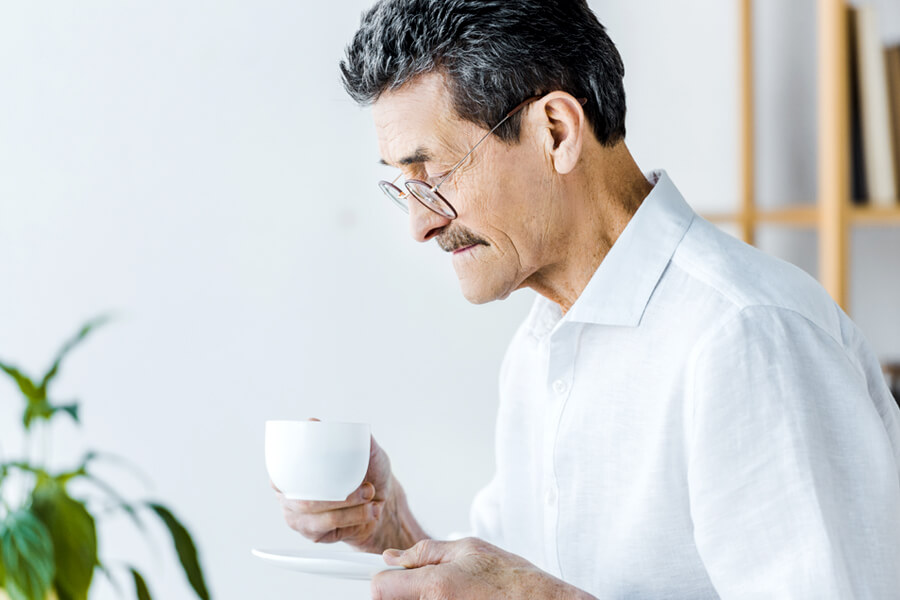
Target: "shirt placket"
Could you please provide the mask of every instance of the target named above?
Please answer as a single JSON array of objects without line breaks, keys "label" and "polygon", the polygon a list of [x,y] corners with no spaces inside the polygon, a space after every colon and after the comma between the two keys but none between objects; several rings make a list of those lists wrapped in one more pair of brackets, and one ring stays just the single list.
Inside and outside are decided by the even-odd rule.
[{"label": "shirt placket", "polygon": [[545,412],[543,436],[544,444],[542,457],[544,520],[543,518],[545,563],[555,576],[562,577],[558,551],[559,493],[558,474],[555,462],[555,455],[562,413],[572,389],[576,349],[579,327],[570,323],[563,323],[550,337],[548,343],[548,370],[546,382],[547,401],[545,405]]}]

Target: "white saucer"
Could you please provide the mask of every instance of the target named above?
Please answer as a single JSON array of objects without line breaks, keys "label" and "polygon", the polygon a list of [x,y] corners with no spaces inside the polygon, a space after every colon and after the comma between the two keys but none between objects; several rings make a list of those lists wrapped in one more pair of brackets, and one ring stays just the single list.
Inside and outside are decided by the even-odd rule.
[{"label": "white saucer", "polygon": [[350,551],[326,550],[315,549],[303,550],[273,550],[251,549],[252,554],[278,567],[314,574],[347,579],[369,580],[381,571],[392,570],[401,570],[405,567],[385,565],[382,555]]}]

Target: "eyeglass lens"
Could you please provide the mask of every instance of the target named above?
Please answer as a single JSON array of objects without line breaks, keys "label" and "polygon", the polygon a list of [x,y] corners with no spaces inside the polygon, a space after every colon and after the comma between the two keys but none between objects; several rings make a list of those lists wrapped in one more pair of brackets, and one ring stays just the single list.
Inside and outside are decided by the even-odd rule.
[{"label": "eyeglass lens", "polygon": [[378,185],[381,190],[398,206],[405,212],[409,211],[406,193],[392,183],[385,181],[380,181]]},{"label": "eyeglass lens", "polygon": [[390,182],[384,181],[379,182],[379,188],[397,205],[405,212],[409,213],[408,200],[410,194],[425,207],[447,218],[456,218],[457,213],[441,194],[426,183],[415,180],[408,180],[405,185],[408,193]]},{"label": "eyeglass lens", "polygon": [[424,205],[428,208],[441,215],[451,219],[457,216],[456,212],[443,197],[440,193],[427,184],[416,180],[411,180],[406,182],[406,188]]}]

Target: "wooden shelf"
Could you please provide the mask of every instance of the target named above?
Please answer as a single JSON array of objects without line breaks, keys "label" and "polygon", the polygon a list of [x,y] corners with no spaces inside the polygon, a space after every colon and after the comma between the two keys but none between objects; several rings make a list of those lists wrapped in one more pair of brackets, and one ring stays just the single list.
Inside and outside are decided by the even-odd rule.
[{"label": "wooden shelf", "polygon": [[760,224],[777,224],[804,227],[816,226],[818,217],[817,206],[811,205],[799,205],[777,209],[765,210],[754,210],[746,216],[739,214],[718,214],[702,215],[708,220],[715,223],[733,222],[737,223],[747,221],[753,226]]},{"label": "wooden shelf", "polygon": [[[814,204],[800,204],[777,209],[761,210],[754,210],[746,218],[753,226],[763,224],[796,227],[815,227],[819,225],[820,219],[820,209]],[[849,225],[860,226],[900,226],[900,203],[895,207],[888,208],[865,206],[851,206],[848,211],[847,220]],[[702,215],[708,220],[715,223],[741,223],[746,219],[743,215],[735,213]]]},{"label": "wooden shelf", "polygon": [[776,209],[760,209],[757,205],[755,180],[756,170],[753,39],[753,0],[738,0],[739,14],[740,116],[740,172],[739,204],[733,213],[705,215],[711,222],[736,224],[740,238],[754,245],[757,227],[765,225],[815,229],[818,234],[819,264],[818,272],[821,283],[837,302],[849,313],[849,277],[850,233],[854,227],[887,226],[900,226],[900,199],[891,209],[851,204],[850,109],[850,88],[848,29],[848,0],[815,0],[817,29],[817,104],[816,109],[819,134],[817,148],[817,198],[807,203],[799,203]]},{"label": "wooden shelf", "polygon": [[888,208],[865,206],[856,206],[851,209],[850,216],[852,222],[857,225],[880,226],[896,226],[900,225],[900,204],[899,206]]}]

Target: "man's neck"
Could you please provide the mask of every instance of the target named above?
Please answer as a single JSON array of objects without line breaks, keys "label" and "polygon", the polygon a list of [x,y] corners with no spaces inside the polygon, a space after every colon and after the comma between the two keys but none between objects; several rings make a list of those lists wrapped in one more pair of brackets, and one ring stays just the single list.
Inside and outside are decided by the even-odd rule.
[{"label": "man's neck", "polygon": [[608,150],[603,162],[606,169],[596,169],[596,176],[587,180],[582,202],[574,203],[571,230],[565,234],[566,239],[557,261],[533,274],[526,283],[538,293],[558,304],[565,315],[584,290],[593,275],[653,187],[634,162],[623,142],[614,150]]}]

